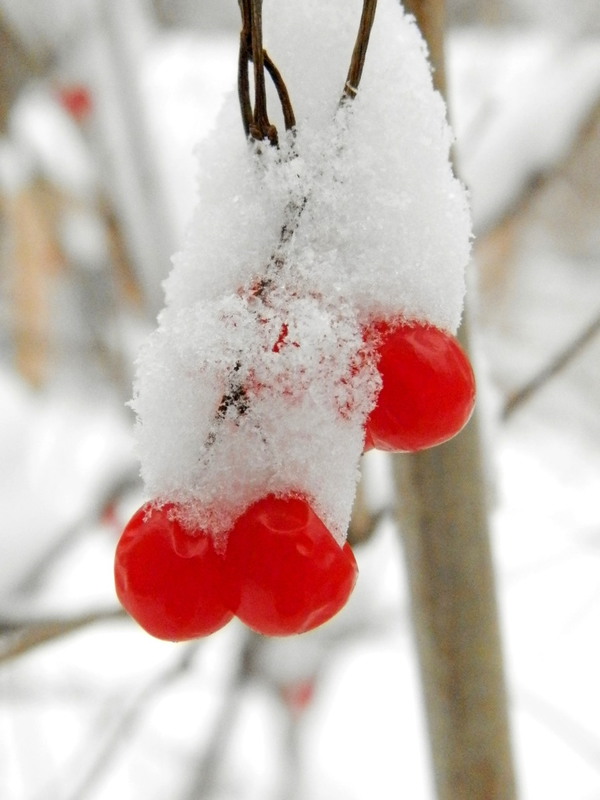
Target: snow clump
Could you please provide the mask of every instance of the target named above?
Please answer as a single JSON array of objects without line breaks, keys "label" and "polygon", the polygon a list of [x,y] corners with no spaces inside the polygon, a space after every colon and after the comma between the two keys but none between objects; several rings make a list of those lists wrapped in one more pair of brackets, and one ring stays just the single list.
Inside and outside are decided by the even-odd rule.
[{"label": "snow clump", "polygon": [[366,351],[362,330],[372,318],[420,320],[454,333],[459,324],[464,292],[464,271],[470,251],[470,220],[465,191],[453,175],[449,160],[451,137],[441,97],[433,90],[424,44],[413,18],[406,16],[396,0],[380,0],[359,91],[351,102],[340,103],[363,4],[358,0],[264,0],[264,45],[278,67],[288,87],[298,123],[294,134],[284,132],[275,95],[269,95],[269,112],[279,131],[279,148],[245,141],[236,94],[224,105],[213,134],[199,147],[199,197],[186,240],[165,283],[166,305],[140,356],[132,404],[138,416],[137,437],[146,489],[155,500],[182,503],[186,524],[223,536],[246,507],[267,494],[305,495],[340,543],[344,540],[354,496],[366,420],[381,385],[373,354]]}]

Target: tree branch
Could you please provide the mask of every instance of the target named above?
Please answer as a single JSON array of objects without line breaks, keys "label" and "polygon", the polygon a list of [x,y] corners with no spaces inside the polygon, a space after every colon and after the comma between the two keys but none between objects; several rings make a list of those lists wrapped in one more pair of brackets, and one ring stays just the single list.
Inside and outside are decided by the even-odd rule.
[{"label": "tree branch", "polygon": [[119,608],[114,608],[61,619],[34,620],[26,621],[0,616],[0,634],[8,640],[0,643],[0,664],[22,656],[37,647],[48,642],[53,641],[81,629],[97,623],[127,618],[125,612]]},{"label": "tree branch", "polygon": [[475,230],[476,238],[475,245],[476,251],[484,248],[488,240],[501,228],[515,225],[530,213],[535,202],[551,183],[561,177],[569,167],[574,157],[580,153],[589,137],[596,136],[600,122],[600,100],[593,105],[570,144],[569,148],[553,166],[542,171],[532,172],[525,176],[520,189],[510,203],[502,209],[496,217],[490,220],[486,225]]},{"label": "tree branch", "polygon": [[586,328],[558,354],[555,358],[520,389],[509,398],[503,408],[501,417],[505,421],[518,409],[546,386],[549,381],[569,365],[600,332],[600,314],[598,314]]},{"label": "tree branch", "polygon": [[372,27],[374,20],[377,4],[377,0],[363,0],[363,6],[359,28],[350,64],[341,100],[343,102],[354,97],[357,93],[362,75]]},{"label": "tree branch", "polygon": [[[178,659],[165,670],[150,680],[129,703],[124,703],[125,709],[118,718],[110,731],[99,744],[96,733],[82,744],[79,751],[71,760],[71,765],[64,773],[68,775],[83,773],[80,778],[74,781],[74,786],[68,794],[62,795],[71,800],[78,800],[91,796],[95,787],[120,749],[128,740],[127,734],[133,730],[147,709],[150,701],[168,688],[182,675],[190,669],[199,646],[197,641],[184,647]],[[39,800],[45,800],[49,795],[45,792],[39,795]],[[88,764],[82,771],[80,764]]]},{"label": "tree branch", "polygon": [[250,88],[248,72],[248,66],[251,59],[251,48],[250,43],[251,39],[249,18],[249,14],[246,0],[240,0],[240,8],[242,16],[242,29],[240,33],[240,42],[238,62],[238,94],[244,132],[247,139],[250,135],[250,129],[253,119],[253,114],[250,96]]},{"label": "tree branch", "polygon": [[[512,760],[502,653],[487,515],[487,507],[477,414],[460,434],[441,446],[413,454],[393,457],[400,506],[398,510],[404,546],[410,590],[412,619],[420,668],[438,800],[514,800],[516,792]],[[405,5],[415,14],[428,45],[434,68],[434,81],[438,89],[443,89],[444,77],[443,58],[444,0],[411,0]],[[466,338],[464,325],[461,335]]]}]

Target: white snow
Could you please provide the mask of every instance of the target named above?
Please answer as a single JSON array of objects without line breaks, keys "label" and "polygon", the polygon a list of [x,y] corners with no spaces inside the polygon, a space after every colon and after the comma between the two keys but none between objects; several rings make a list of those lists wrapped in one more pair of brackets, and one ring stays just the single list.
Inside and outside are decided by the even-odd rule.
[{"label": "white snow", "polygon": [[434,92],[420,33],[393,0],[384,0],[378,9],[361,87],[352,104],[339,104],[360,15],[361,3],[265,3],[265,44],[285,79],[297,117],[296,135],[286,135],[279,122],[280,148],[248,144],[243,136],[237,96],[232,94],[200,151],[199,197],[186,241],[165,284],[166,302],[157,329],[140,356],[133,406],[138,415],[137,436],[144,480],[151,497],[184,503],[186,523],[223,534],[246,506],[267,493],[307,495],[339,541],[343,541],[352,505],[366,417],[379,387],[373,354],[364,352],[361,325],[374,316],[421,320],[454,332],[461,316],[465,269],[470,247],[470,221],[464,189],[452,174],[449,159],[451,136],[442,99]]}]

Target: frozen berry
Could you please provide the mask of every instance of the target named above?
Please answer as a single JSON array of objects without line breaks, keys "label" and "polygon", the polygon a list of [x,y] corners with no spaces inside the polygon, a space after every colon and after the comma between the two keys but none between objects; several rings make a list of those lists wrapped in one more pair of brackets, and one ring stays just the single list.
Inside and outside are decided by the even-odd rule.
[{"label": "frozen berry", "polygon": [[304,498],[268,495],[249,507],[237,521],[229,535],[225,557],[230,587],[230,603],[236,615],[253,630],[261,634],[281,636],[306,632],[326,622],[344,606],[354,586],[357,575],[356,561],[349,545],[340,546]]},{"label": "frozen berry", "polygon": [[118,543],[115,558],[115,584],[119,600],[132,617],[149,633],[160,639],[179,641],[207,635],[224,626],[233,616],[224,599],[223,560],[214,550],[212,538],[205,532],[187,533],[173,515],[174,507],[169,504],[157,509],[149,504],[140,508],[127,525]]},{"label": "frozen berry", "polygon": [[471,415],[475,399],[475,381],[473,371],[468,358],[456,339],[446,332],[431,325],[416,323],[394,325],[379,321],[371,324],[364,337],[376,347],[378,356],[378,368],[382,378],[382,387],[375,406],[366,423],[365,450],[374,447],[382,450],[413,452],[445,442],[461,430]]}]

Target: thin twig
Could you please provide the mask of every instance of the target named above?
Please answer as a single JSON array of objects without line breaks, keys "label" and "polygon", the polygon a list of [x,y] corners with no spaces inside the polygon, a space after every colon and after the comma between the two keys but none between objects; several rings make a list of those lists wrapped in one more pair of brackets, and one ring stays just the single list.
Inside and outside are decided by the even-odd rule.
[{"label": "thin twig", "polygon": [[255,672],[256,654],[262,643],[262,638],[248,630],[242,644],[241,651],[225,697],[216,719],[213,724],[211,738],[191,777],[189,785],[182,796],[182,800],[203,800],[210,797],[215,788],[225,749],[230,739],[239,709],[242,691]]},{"label": "thin twig", "polygon": [[340,103],[353,99],[357,93],[362,75],[364,65],[371,31],[374,20],[377,4],[377,0],[363,0],[363,8],[357,36],[347,76]]},{"label": "thin twig", "polygon": [[262,0],[250,0],[251,14],[251,50],[254,69],[254,86],[255,94],[254,123],[257,127],[262,128],[268,124],[266,92],[264,72],[264,59],[262,41]]},{"label": "thin twig", "polygon": [[62,637],[93,624],[125,618],[125,613],[121,608],[98,611],[63,619],[38,620],[25,622],[0,616],[0,634],[6,634],[7,641],[4,645],[0,645],[0,664],[24,655],[39,646]]},{"label": "thin twig", "polygon": [[[600,99],[591,108],[573,138],[568,149],[555,164],[546,166],[543,171],[526,174],[519,190],[514,198],[500,209],[493,218],[476,227],[476,249],[485,248],[486,240],[502,227],[517,224],[529,215],[538,199],[551,184],[564,177],[589,140],[596,136],[600,122]],[[470,139],[483,138],[482,130],[469,131],[462,139],[468,142],[461,149],[469,150]],[[495,122],[493,116],[486,125],[493,126]]]},{"label": "thin twig", "polygon": [[[291,130],[296,124],[288,92],[282,77],[272,60],[264,50],[262,42],[262,0],[239,0],[242,24],[238,62],[238,92],[243,126],[246,136],[258,141],[266,139],[275,147],[279,141],[276,127],[268,119],[265,79],[266,68],[275,86],[282,108],[286,129]],[[248,66],[252,60],[254,68],[254,110],[251,105]]]},{"label": "thin twig", "polygon": [[516,702],[519,708],[523,708],[528,713],[539,723],[565,743],[572,751],[578,755],[591,767],[597,772],[600,771],[600,748],[595,732],[586,728],[569,714],[563,711],[553,704],[530,690],[522,688],[517,688]]},{"label": "thin twig", "polygon": [[87,510],[73,526],[63,532],[57,539],[28,570],[16,587],[16,591],[22,595],[30,594],[36,590],[49,569],[53,567],[57,560],[62,557],[84,532],[100,520],[107,510],[113,506],[128,492],[139,487],[140,483],[139,476],[133,471],[127,470],[112,483],[104,488],[91,509]]},{"label": "thin twig", "polygon": [[600,314],[598,314],[586,328],[571,342],[544,368],[507,400],[502,412],[502,419],[506,420],[520,407],[529,400],[538,392],[554,377],[569,365],[600,332]]},{"label": "thin twig", "polygon": [[251,51],[254,68],[254,84],[255,98],[253,123],[250,130],[251,136],[255,139],[260,141],[267,139],[274,147],[279,142],[276,127],[270,123],[268,116],[265,77],[265,66],[264,51],[262,43],[262,0],[250,0],[251,14]]},{"label": "thin twig", "polygon": [[246,138],[250,137],[250,129],[253,118],[253,114],[250,96],[250,87],[248,73],[248,66],[250,59],[250,40],[249,29],[246,22],[245,4],[240,3],[240,7],[242,11],[243,22],[240,37],[240,44],[238,64],[238,93],[243,126]]},{"label": "thin twig", "polygon": [[383,519],[392,518],[394,509],[390,507],[384,507],[374,512],[367,512],[366,515],[358,515],[355,507],[350,522],[347,539],[348,543],[353,547],[366,543],[373,537]]},{"label": "thin twig", "polygon": [[[65,771],[67,775],[77,773],[82,763],[89,762],[83,774],[76,782],[74,787],[67,796],[69,800],[78,800],[91,796],[94,788],[102,777],[110,763],[114,759],[122,745],[129,741],[128,733],[136,726],[139,720],[147,710],[152,699],[167,689],[181,676],[190,669],[199,646],[198,641],[186,646],[179,658],[163,672],[153,678],[134,698],[126,707],[100,745],[97,745],[97,734],[93,735],[93,741],[86,740],[77,754],[71,759],[71,767]],[[96,748],[94,756],[90,759],[88,754]],[[47,798],[48,794],[44,793],[39,797]]]},{"label": "thin twig", "polygon": [[278,69],[267,52],[263,50],[264,65],[272,80],[278,95],[280,102],[284,119],[285,128],[289,131],[294,129],[296,124],[295,116],[288,91],[282,76]]}]

